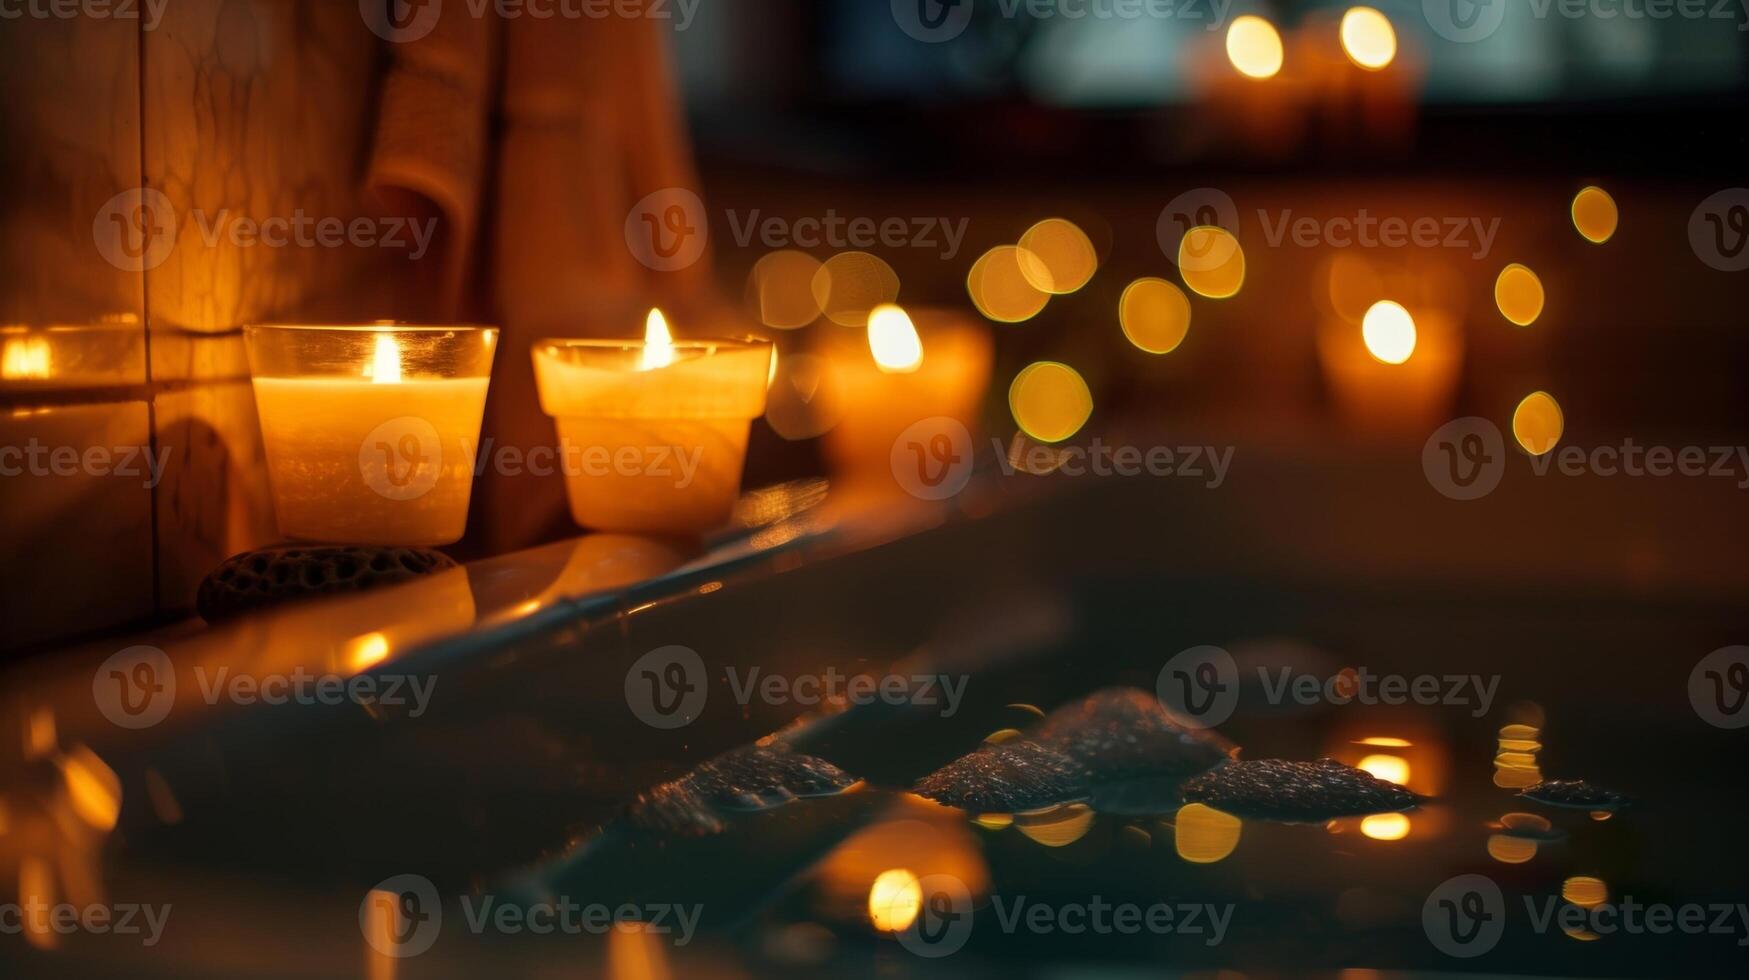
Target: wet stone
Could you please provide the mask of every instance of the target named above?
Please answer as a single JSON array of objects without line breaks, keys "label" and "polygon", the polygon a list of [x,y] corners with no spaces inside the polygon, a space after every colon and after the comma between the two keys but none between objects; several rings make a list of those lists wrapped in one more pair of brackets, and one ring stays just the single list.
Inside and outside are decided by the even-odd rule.
[{"label": "wet stone", "polygon": [[858,780],[818,757],[789,751],[780,744],[739,749],[707,761],[684,776],[639,795],[628,810],[630,822],[648,829],[697,836],[716,833],[724,829],[724,814],[770,809],[801,798],[835,795],[853,786]]},{"label": "wet stone", "polygon": [[1277,760],[1232,761],[1193,778],[1182,786],[1184,801],[1201,803],[1235,816],[1293,822],[1320,822],[1334,818],[1404,810],[1418,805],[1423,798],[1401,786],[1377,778],[1364,771],[1326,758],[1314,762]]}]

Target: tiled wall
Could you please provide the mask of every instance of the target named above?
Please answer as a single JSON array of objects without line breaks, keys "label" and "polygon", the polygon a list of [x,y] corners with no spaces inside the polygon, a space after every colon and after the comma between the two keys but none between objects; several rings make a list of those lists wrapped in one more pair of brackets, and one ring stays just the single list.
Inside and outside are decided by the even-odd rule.
[{"label": "tiled wall", "polygon": [[[5,360],[0,371],[0,449],[42,447],[36,466],[15,452],[0,461],[0,621],[0,651],[48,645],[65,638],[189,609],[200,578],[223,557],[274,540],[273,518],[240,326],[250,322],[372,319],[406,314],[419,272],[405,257],[375,249],[242,245],[212,230],[238,218],[351,217],[371,212],[361,179],[369,154],[382,45],[362,25],[356,4],[260,0],[188,0],[165,6],[158,24],[115,18],[23,18],[0,21],[0,83],[12,96],[0,105],[0,318]],[[126,474],[118,459],[131,446],[165,460],[161,479]],[[56,447],[78,452],[78,465],[55,465]],[[120,448],[105,467],[93,447]]]}]

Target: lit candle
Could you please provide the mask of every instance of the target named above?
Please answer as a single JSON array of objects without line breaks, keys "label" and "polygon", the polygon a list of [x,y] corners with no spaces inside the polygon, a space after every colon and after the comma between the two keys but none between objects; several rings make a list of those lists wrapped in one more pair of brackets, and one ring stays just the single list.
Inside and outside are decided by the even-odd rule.
[{"label": "lit candle", "polygon": [[381,324],[361,326],[254,326],[246,330],[254,386],[279,528],[287,538],[348,544],[439,545],[458,541],[465,528],[478,437],[498,330],[492,327],[415,327]]},{"label": "lit candle", "polygon": [[839,475],[855,482],[894,486],[890,457],[895,443],[910,426],[927,419],[945,418],[974,432],[991,373],[992,343],[988,331],[970,317],[947,310],[917,310],[914,317],[896,305],[886,304],[871,310],[866,331],[833,331],[826,350],[832,374],[820,397],[826,401],[825,411],[838,420],[825,437],[825,452]]},{"label": "lit candle", "polygon": [[644,341],[543,340],[534,346],[533,358],[542,409],[556,420],[560,458],[573,517],[580,526],[603,531],[693,535],[727,523],[738,495],[751,421],[764,413],[773,351],[769,342],[729,340],[674,341],[660,310],[650,311]]},{"label": "lit candle", "polygon": [[1318,332],[1318,354],[1338,409],[1354,428],[1368,432],[1423,436],[1449,417],[1462,361],[1462,339],[1452,317],[1440,310],[1420,308],[1413,313],[1395,301],[1380,301],[1369,307],[1360,325],[1337,319],[1325,319]]}]

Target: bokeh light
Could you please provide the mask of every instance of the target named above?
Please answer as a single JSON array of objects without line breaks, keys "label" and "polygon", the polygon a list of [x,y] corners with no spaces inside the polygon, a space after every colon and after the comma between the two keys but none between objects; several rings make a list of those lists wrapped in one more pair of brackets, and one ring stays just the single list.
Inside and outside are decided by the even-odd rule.
[{"label": "bokeh light", "polygon": [[1512,421],[1513,434],[1520,446],[1533,455],[1542,455],[1552,450],[1559,440],[1564,430],[1564,418],[1560,406],[1552,396],[1543,391],[1535,391],[1523,399],[1514,410]]},{"label": "bokeh light", "polygon": [[1189,298],[1174,284],[1162,279],[1149,277],[1135,280],[1126,287],[1119,301],[1119,321],[1124,334],[1134,346],[1149,353],[1162,354],[1171,352],[1181,344],[1187,334],[1192,319]]},{"label": "bokeh light", "polygon": [[[967,277],[968,293],[981,314],[993,321],[1010,323],[1026,321],[1043,309],[1051,295],[1031,284],[1023,270],[1021,249],[1014,245],[1002,245],[989,250],[975,262]],[[1042,265],[1036,258],[1028,258],[1026,263]]]},{"label": "bokeh light", "polygon": [[1616,203],[1610,194],[1598,186],[1587,186],[1578,192],[1571,204],[1571,217],[1576,230],[1588,241],[1599,244],[1606,242],[1614,235],[1618,225],[1619,215]]},{"label": "bokeh light", "polygon": [[1340,25],[1340,38],[1345,53],[1353,64],[1367,70],[1380,70],[1394,59],[1397,48],[1397,38],[1392,24],[1384,14],[1372,7],[1357,6],[1348,9],[1343,16]]},{"label": "bokeh light", "polygon": [[1174,824],[1174,843],[1178,855],[1187,862],[1202,864],[1214,863],[1223,860],[1234,851],[1241,836],[1242,822],[1239,818],[1199,803],[1189,803],[1178,810]]},{"label": "bokeh light", "polygon": [[1388,364],[1401,364],[1408,360],[1416,347],[1417,333],[1413,318],[1401,304],[1387,299],[1371,305],[1363,318],[1362,331],[1363,340],[1368,351],[1375,359]]},{"label": "bokeh light", "polygon": [[[821,315],[821,304],[815,292],[816,276],[821,273],[822,263],[806,253],[793,250],[782,250],[769,253],[759,259],[749,274],[748,291],[754,309],[761,323],[775,329],[796,329],[812,323]],[[827,281],[822,283],[822,295],[830,295],[830,281],[827,273]]]},{"label": "bokeh light", "polygon": [[1507,864],[1520,864],[1528,862],[1536,856],[1538,849],[1538,842],[1532,839],[1503,834],[1493,834],[1487,840],[1487,851],[1494,860]]},{"label": "bokeh light", "polygon": [[902,308],[893,304],[884,304],[873,309],[869,314],[867,331],[870,350],[878,368],[885,373],[912,373],[921,365],[924,355],[919,335],[911,319]]},{"label": "bokeh light", "polygon": [[1609,892],[1606,883],[1599,878],[1588,876],[1572,876],[1565,880],[1562,887],[1562,898],[1570,903],[1585,908],[1592,908],[1602,904],[1609,898]]},{"label": "bokeh light", "polygon": [[884,260],[867,252],[852,251],[840,253],[829,258],[815,273],[811,281],[811,292],[821,311],[833,322],[839,325],[860,328],[866,326],[870,311],[881,304],[895,302],[900,286],[898,276]]},{"label": "bokeh light", "polygon": [[1218,226],[1197,226],[1187,230],[1179,244],[1177,260],[1186,286],[1201,296],[1218,299],[1230,297],[1238,293],[1243,284],[1246,268],[1244,253],[1236,237],[1230,232]]},{"label": "bokeh light", "polygon": [[1018,258],[1021,271],[1027,282],[1041,292],[1060,295],[1076,292],[1094,276],[1098,263],[1096,251],[1089,237],[1074,223],[1062,218],[1048,218],[1032,226],[1020,239]]},{"label": "bokeh light", "polygon": [[1513,263],[1506,266],[1498,276],[1495,286],[1495,296],[1497,307],[1506,319],[1519,326],[1528,326],[1541,315],[1545,302],[1545,294],[1540,278],[1528,267],[1519,263]]},{"label": "bokeh light", "polygon": [[875,929],[885,932],[899,932],[910,926],[921,909],[922,897],[920,881],[914,873],[905,869],[890,869],[880,873],[871,884],[867,902],[870,921]]},{"label": "bokeh light", "polygon": [[1273,24],[1260,16],[1244,15],[1235,19],[1228,29],[1226,40],[1226,50],[1230,61],[1240,73],[1255,79],[1266,79],[1278,73],[1283,65],[1283,45],[1281,37]]},{"label": "bokeh light", "polygon": [[1412,826],[1409,817],[1401,813],[1379,813],[1364,817],[1359,828],[1363,835],[1376,840],[1391,841],[1405,839],[1409,834]]},{"label": "bokeh light", "polygon": [[1025,434],[1042,442],[1055,443],[1073,436],[1084,424],[1091,414],[1093,406],[1090,390],[1080,374],[1068,365],[1052,361],[1041,361],[1029,365],[1016,376],[1010,387],[1008,399],[1011,413],[1016,423]]}]

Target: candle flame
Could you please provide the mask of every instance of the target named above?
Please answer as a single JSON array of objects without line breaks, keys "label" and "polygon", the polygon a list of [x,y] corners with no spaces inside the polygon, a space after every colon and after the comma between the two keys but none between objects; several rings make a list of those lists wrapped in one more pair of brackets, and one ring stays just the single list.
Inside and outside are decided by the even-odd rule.
[{"label": "candle flame", "polygon": [[661,311],[653,308],[648,315],[646,323],[645,344],[639,370],[647,371],[671,365],[675,359],[675,351],[672,337],[667,323]]},{"label": "candle flame", "polygon": [[366,373],[375,384],[393,384],[400,383],[402,378],[402,369],[400,351],[393,337],[387,334],[377,334],[375,340],[374,358]]},{"label": "candle flame", "polygon": [[10,380],[48,378],[50,373],[50,350],[46,337],[25,337],[16,340],[10,339],[5,342],[3,352],[0,356],[0,377]]},{"label": "candle flame", "polygon": [[1402,305],[1390,300],[1383,300],[1372,305],[1363,317],[1362,334],[1364,343],[1369,353],[1376,359],[1387,364],[1403,364],[1413,354],[1417,340],[1417,331],[1412,317]]},{"label": "candle flame", "polygon": [[881,371],[888,373],[910,373],[918,368],[924,358],[920,337],[911,320],[901,307],[891,304],[882,304],[871,311],[868,321],[868,342],[877,365]]}]

